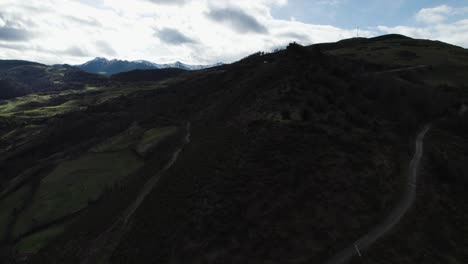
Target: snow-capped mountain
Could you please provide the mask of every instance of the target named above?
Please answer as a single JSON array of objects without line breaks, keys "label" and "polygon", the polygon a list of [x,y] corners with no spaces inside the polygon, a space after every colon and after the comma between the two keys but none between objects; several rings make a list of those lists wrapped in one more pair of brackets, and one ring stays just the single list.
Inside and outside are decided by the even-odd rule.
[{"label": "snow-capped mountain", "polygon": [[175,68],[186,70],[198,70],[222,65],[222,63],[218,63],[213,65],[191,65],[185,64],[179,61],[171,64],[159,64],[144,60],[129,61],[125,60],[118,60],[116,59],[110,60],[100,57],[98,57],[81,65],[77,65],[80,69],[86,72],[99,74],[110,75],[139,69],[144,70],[154,69]]}]

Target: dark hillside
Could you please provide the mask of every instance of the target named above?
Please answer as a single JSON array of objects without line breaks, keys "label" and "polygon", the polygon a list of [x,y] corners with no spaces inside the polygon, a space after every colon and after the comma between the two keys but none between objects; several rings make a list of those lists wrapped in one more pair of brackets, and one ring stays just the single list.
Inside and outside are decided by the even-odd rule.
[{"label": "dark hillside", "polygon": [[33,62],[17,60],[0,60],[0,71],[3,71],[8,70],[15,67],[24,66],[38,66],[43,65],[38,63]]},{"label": "dark hillside", "polygon": [[[403,174],[412,151],[412,140],[419,127],[426,122],[445,115],[454,105],[457,91],[449,90],[445,91],[405,77],[403,73],[385,74],[372,74],[375,64],[324,54],[319,46],[307,47],[291,44],[287,50],[272,54],[256,54],[232,65],[185,75],[165,88],[154,91],[138,92],[124,98],[117,98],[91,111],[101,112],[112,111],[127,112],[139,118],[163,117],[181,122],[189,119],[192,124],[192,140],[173,167],[166,173],[154,190],[137,211],[131,225],[110,258],[110,263],[148,262],[169,263],[284,263],[290,261],[301,263],[324,261],[380,220],[394,204],[404,183]],[[55,259],[57,263],[67,260],[78,260],[88,255],[90,243],[107,225],[101,212],[99,226],[90,231],[82,219],[37,256],[36,261]]]},{"label": "dark hillside", "polygon": [[[4,62],[3,70],[0,70],[0,79],[8,83],[8,87],[5,83],[0,86],[0,99],[9,99],[33,93],[54,92],[68,90],[73,90],[82,89],[87,85],[93,85],[102,84],[107,81],[105,77],[100,76],[84,72],[74,67],[65,65],[61,66],[47,66],[35,63],[10,61]],[[0,60],[0,68],[2,64]]]},{"label": "dark hillside", "polygon": [[26,88],[21,86],[21,85],[10,82],[12,81],[6,80],[1,80],[0,78],[0,100],[3,100],[25,95],[27,92]]},{"label": "dark hillside", "polygon": [[[414,137],[423,125],[434,120],[456,120],[460,105],[467,96],[465,68],[467,62],[457,57],[466,50],[398,36],[388,36],[370,40],[355,40],[305,47],[291,43],[287,49],[273,53],[256,53],[232,64],[194,72],[166,71],[137,71],[116,75],[94,86],[70,93],[31,96],[8,101],[0,106],[0,146],[1,194],[0,231],[5,259],[26,259],[35,263],[322,263],[347,246],[382,220],[399,199],[407,180],[406,171],[413,152]],[[457,166],[447,165],[451,157],[464,150],[444,146],[444,132],[431,139],[435,154],[431,163],[439,169],[456,168],[444,181],[463,183],[463,159],[456,159]],[[126,223],[121,221],[145,188],[151,184],[152,178],[157,180]],[[460,123],[447,121],[433,126],[452,135]],[[401,243],[394,243],[395,252],[387,254],[395,262],[406,252],[398,250]],[[462,191],[443,197],[445,204],[462,197]],[[458,263],[464,263],[464,255],[452,253]],[[457,236],[451,242],[463,244],[463,237]],[[454,204],[463,212],[466,206],[459,202]],[[457,229],[447,224],[446,229],[455,234]],[[462,141],[464,130],[460,130],[456,140]],[[431,227],[431,219],[419,219]],[[454,223],[449,217],[445,223]]]},{"label": "dark hillside", "polygon": [[119,73],[112,76],[113,80],[124,82],[156,82],[161,80],[175,77],[187,71],[183,70],[174,68],[166,68],[168,69],[145,70],[135,70],[127,72]]},{"label": "dark hillside", "polygon": [[395,40],[412,40],[412,38],[403,35],[397,34],[387,34],[389,35],[384,35],[376,37],[371,38],[368,40],[373,41],[378,41]]},{"label": "dark hillside", "polygon": [[[435,101],[444,102],[444,95],[420,85],[395,80],[386,76],[354,79],[353,65],[340,59],[326,56],[317,51],[311,52],[302,47],[293,45],[281,55],[271,57],[277,60],[265,64],[263,57],[235,65],[224,73],[190,82],[190,92],[186,91],[190,103],[195,106],[204,105],[205,109],[196,116],[194,130],[194,140],[178,165],[167,176],[137,214],[134,225],[115,252],[111,262],[127,262],[135,259],[169,263],[205,262],[214,263],[256,263],[267,261],[271,263],[324,261],[341,247],[353,240],[357,233],[363,233],[391,207],[403,181],[400,174],[405,168],[405,160],[411,151],[407,144],[420,124],[443,114],[447,104],[434,111],[429,106]],[[203,156],[197,155],[201,149],[211,149]]]},{"label": "dark hillside", "polygon": [[[466,205],[466,189],[468,185],[468,146],[467,142],[468,128],[468,114],[455,116],[440,121],[435,129],[429,134],[425,167],[423,169],[423,181],[419,193],[419,199],[413,211],[397,229],[389,236],[376,245],[365,258],[371,263],[384,263],[380,259],[392,260],[396,263],[455,263],[465,263],[468,259],[468,231],[465,225],[468,215],[468,209]],[[362,263],[357,258],[354,263]],[[400,252],[408,252],[409,254],[404,254]]]}]

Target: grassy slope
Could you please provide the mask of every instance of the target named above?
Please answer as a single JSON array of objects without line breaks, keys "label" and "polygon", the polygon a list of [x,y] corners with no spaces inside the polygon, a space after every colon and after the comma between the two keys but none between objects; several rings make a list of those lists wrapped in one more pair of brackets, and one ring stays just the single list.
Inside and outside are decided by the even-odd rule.
[{"label": "grassy slope", "polygon": [[170,127],[155,128],[145,131],[141,139],[141,140],[136,147],[137,152],[140,154],[144,155],[159,144],[159,143],[177,132],[177,127],[172,126]]},{"label": "grassy slope", "polygon": [[98,104],[126,94],[133,91],[127,87],[109,89],[104,87],[88,86],[81,90],[74,90],[48,94],[36,94],[28,95],[9,100],[3,101],[0,105],[0,117],[33,118],[44,118],[66,113],[72,111],[76,111],[80,110],[80,107],[87,107],[94,104]]},{"label": "grassy slope", "polygon": [[[36,227],[64,217],[72,213],[87,207],[89,203],[97,201],[101,196],[103,192],[123,182],[127,176],[134,173],[144,165],[144,161],[132,150],[144,147],[146,152],[162,142],[168,137],[177,132],[177,127],[152,128],[142,132],[142,127],[132,126],[130,129],[92,148],[91,153],[85,154],[76,159],[60,163],[51,173],[43,178],[38,188],[35,192],[33,201],[29,203],[27,208],[22,212],[14,225],[15,229],[12,235],[16,238]],[[45,230],[22,239],[18,246],[18,250],[30,248],[36,251],[51,238],[62,232],[63,228],[52,227]],[[15,201],[22,201],[16,193],[5,200],[5,205],[11,204]],[[11,214],[11,210],[5,210],[5,214],[0,219],[6,221]],[[17,194],[25,193],[20,190]]]},{"label": "grassy slope", "polygon": [[336,55],[369,62],[391,68],[397,68],[406,66],[423,65],[430,65],[433,69],[430,73],[418,72],[418,79],[432,85],[441,85],[462,86],[466,85],[466,75],[464,74],[468,69],[468,50],[440,42],[423,40],[408,39],[389,39],[378,41],[371,39],[364,42],[358,45],[351,45],[331,48],[330,53]]},{"label": "grassy slope", "polygon": [[18,252],[25,253],[33,254],[38,252],[38,251],[55,237],[59,235],[63,232],[67,225],[63,224],[61,225],[57,225],[42,231],[38,232],[26,237],[19,242],[17,246]]},{"label": "grassy slope", "polygon": [[24,200],[28,192],[28,187],[21,188],[12,195],[5,199],[0,202],[0,206],[2,209],[0,215],[0,237],[2,241],[4,239],[8,231],[9,225],[12,215],[15,210],[18,210],[24,206]]},{"label": "grassy slope", "polygon": [[[88,206],[88,203],[96,201],[102,193],[142,167],[143,161],[133,151],[140,141],[144,141],[142,137],[146,129],[139,127],[134,134],[124,133],[115,136],[116,140],[103,142],[94,147],[92,153],[80,155],[89,143],[77,148],[72,144],[56,153],[52,148],[50,153],[65,155],[59,152],[68,153],[80,157],[67,161],[57,161],[61,164],[48,174],[44,174],[40,168],[48,164],[44,162],[37,162],[39,170],[31,174],[24,174],[31,179],[20,177],[15,180],[13,184],[21,184],[26,181],[25,187],[15,190],[0,201],[3,209],[0,217],[1,235],[3,239],[8,222],[12,219],[13,209],[17,208],[14,230],[10,230],[12,237],[15,238],[36,227],[66,216],[70,213]],[[1,140],[4,164],[0,163],[3,166],[15,166],[15,162],[6,161],[17,156],[26,160],[23,152],[35,153],[33,141],[37,141],[38,145],[51,145],[57,148],[47,137],[54,138],[54,133],[49,132],[62,126],[57,127],[49,121],[46,127],[43,123],[51,118],[66,120],[66,115],[70,113],[80,114],[90,107],[104,103],[115,98],[143,90],[151,90],[161,88],[156,84],[136,87],[118,86],[109,88],[88,86],[81,90],[73,90],[54,93],[28,95],[5,101],[0,105],[0,115],[8,122],[22,122],[22,126],[8,125],[1,136]],[[21,240],[18,245],[19,249],[31,249],[35,251],[50,239],[63,231],[63,227],[59,229],[52,227],[37,234],[33,234]],[[108,123],[97,123],[95,128],[90,127],[85,129],[93,129],[91,138],[84,138],[99,141],[105,135],[99,135],[99,128]],[[150,140],[162,140],[153,134],[159,129],[148,127],[152,132],[146,134],[154,137],[145,139],[147,144],[151,144]],[[37,177],[42,177],[41,183],[33,188],[28,182]],[[38,148],[40,155],[46,155],[46,148]],[[33,196],[32,201],[24,202],[25,197]],[[26,208],[21,208],[23,203],[27,204]],[[70,133],[74,134],[81,131],[77,130]],[[76,123],[73,117],[70,122]],[[75,140],[81,141],[78,136]],[[21,159],[16,162],[21,163]]]},{"label": "grassy slope", "polygon": [[87,206],[89,202],[97,200],[102,192],[107,188],[120,181],[125,177],[133,173],[144,164],[130,151],[123,151],[112,153],[95,153],[84,155],[78,159],[61,163],[53,172],[42,180],[33,202],[29,205],[27,209],[21,213],[20,217],[15,226],[15,234],[19,235],[27,231],[32,227],[57,219]]}]

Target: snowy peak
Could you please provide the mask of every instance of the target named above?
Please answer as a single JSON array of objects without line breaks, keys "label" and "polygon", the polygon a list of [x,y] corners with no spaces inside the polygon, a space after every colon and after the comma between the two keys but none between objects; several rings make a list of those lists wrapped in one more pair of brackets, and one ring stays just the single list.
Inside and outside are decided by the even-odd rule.
[{"label": "snowy peak", "polygon": [[100,57],[96,57],[96,58],[81,65],[87,65],[99,63],[100,64],[108,63],[109,61],[105,58]]}]

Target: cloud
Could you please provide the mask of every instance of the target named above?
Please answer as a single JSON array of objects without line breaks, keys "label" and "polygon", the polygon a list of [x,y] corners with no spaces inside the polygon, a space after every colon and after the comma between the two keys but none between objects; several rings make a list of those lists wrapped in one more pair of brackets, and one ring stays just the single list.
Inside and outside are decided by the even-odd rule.
[{"label": "cloud", "polygon": [[307,34],[303,34],[294,32],[286,32],[288,33],[283,33],[278,36],[286,38],[296,41],[303,42],[310,42],[310,38]]},{"label": "cloud", "polygon": [[[26,1],[8,0],[0,0],[0,59],[21,59],[53,64],[59,63],[78,64],[98,56],[110,56],[128,60],[144,59],[160,63],[171,63],[178,60],[192,64],[210,64],[218,62],[230,63],[257,51],[270,51],[278,47],[283,47],[293,41],[306,45],[323,42],[331,42],[356,36],[356,30],[327,25],[319,25],[275,18],[272,14],[274,8],[280,8],[286,5],[300,5],[300,1],[270,0],[172,0],[101,0],[97,1],[59,0],[30,0]],[[448,7],[452,12],[444,19],[434,20],[443,22],[417,24],[413,26],[402,24],[394,27],[382,26],[375,28],[364,28],[360,32],[361,37],[369,37],[386,33],[402,33],[412,37],[436,39],[468,48],[468,20],[463,20],[464,8]],[[313,0],[325,10],[329,10],[331,5],[350,2],[346,0]],[[428,10],[420,14],[432,14]],[[438,10],[435,14],[447,12]]]},{"label": "cloud", "polygon": [[88,57],[89,55],[89,53],[85,50],[77,46],[72,46],[62,51],[61,53],[66,55],[70,55],[76,57]]},{"label": "cloud", "polygon": [[250,32],[264,34],[268,33],[267,28],[263,25],[254,17],[246,13],[239,9],[235,8],[214,8],[209,11],[206,15],[211,19],[217,22],[223,23],[229,26],[237,32],[240,33],[248,33]]},{"label": "cloud", "polygon": [[24,28],[33,24],[28,21],[24,20],[15,16],[8,16],[3,13],[5,12],[0,12],[0,41],[24,41],[28,40],[33,37],[33,34]]},{"label": "cloud", "polygon": [[23,29],[20,29],[7,26],[2,26],[4,27],[0,27],[0,40],[7,41],[24,41],[28,40],[32,37],[31,33]]},{"label": "cloud", "polygon": [[86,19],[74,16],[68,15],[67,15],[63,17],[67,18],[66,19],[79,25],[85,25],[93,27],[99,27],[103,25],[97,20],[91,17],[87,17]]},{"label": "cloud", "polygon": [[339,7],[337,6],[341,5],[343,0],[321,0],[317,1],[317,4],[321,5],[325,5],[335,7]]},{"label": "cloud", "polygon": [[437,24],[444,23],[449,19],[453,21],[454,19],[458,18],[462,15],[468,13],[468,7],[453,7],[446,5],[441,5],[436,7],[428,8],[424,8],[419,11],[415,14],[415,19],[420,22],[428,24]]},{"label": "cloud", "polygon": [[[161,4],[155,7],[155,3],[147,0],[132,1],[128,0],[101,0],[99,5],[73,0],[31,0],[21,4],[14,0],[0,0],[1,18],[19,22],[9,27],[29,29],[35,37],[21,43],[25,46],[11,46],[7,49],[0,49],[0,58],[12,58],[30,60],[46,63],[59,63],[78,64],[98,56],[110,56],[130,60],[144,59],[160,63],[170,63],[178,60],[193,64],[210,64],[218,62],[230,63],[257,51],[269,51],[295,41],[305,45],[320,42],[329,42],[351,37],[355,35],[354,31],[326,25],[316,25],[273,18],[271,14],[272,8],[277,8],[288,4],[287,0],[225,0],[221,1],[209,0],[191,0],[179,2],[177,6]],[[33,24],[27,24],[33,16]],[[365,36],[370,36],[372,32],[367,32]],[[161,40],[155,42],[155,36]],[[9,44],[4,42],[0,40],[0,44]]]},{"label": "cloud", "polygon": [[183,34],[179,31],[177,29],[169,28],[165,28],[163,29],[158,31],[153,34],[158,37],[162,42],[169,44],[178,45],[190,43],[195,43],[195,41]]},{"label": "cloud", "polygon": [[96,44],[97,50],[104,55],[110,56],[114,56],[118,54],[117,53],[111,45],[107,42],[102,40],[97,40],[95,44]]},{"label": "cloud", "polygon": [[438,40],[456,45],[463,47],[468,47],[468,19],[462,20],[452,23],[448,24],[439,24],[434,26],[420,27],[399,26],[393,27],[379,26],[378,28],[381,32],[386,34],[391,33],[396,33],[401,34],[415,38]]},{"label": "cloud", "polygon": [[146,0],[148,1],[156,4],[167,5],[183,5],[189,2],[191,0]]},{"label": "cloud", "polygon": [[28,47],[24,45],[18,44],[5,43],[4,45],[4,43],[0,43],[0,47],[2,48],[14,50],[23,51],[28,49]]},{"label": "cloud", "polygon": [[454,13],[454,9],[452,7],[445,5],[441,5],[436,7],[430,8],[424,8],[419,11],[416,15],[415,17],[418,21],[426,23],[440,23],[446,20],[449,15]]},{"label": "cloud", "polygon": [[[64,0],[29,0],[26,4],[13,0],[4,0],[0,2],[1,19],[18,22],[10,27],[27,29],[35,34],[33,38],[20,43],[25,46],[10,46],[0,50],[0,58],[14,58],[55,64],[59,63],[78,64],[98,56],[110,56],[128,60],[144,59],[160,63],[170,63],[178,60],[192,64],[210,64],[218,62],[230,63],[257,51],[270,51],[275,48],[285,46],[293,40],[305,45],[313,43],[335,41],[355,35],[354,31],[331,26],[310,24],[273,18],[271,14],[272,8],[277,8],[288,4],[287,0],[225,0],[221,1],[209,0],[198,0],[176,1],[178,5],[166,3],[169,1],[129,0],[100,0],[98,5],[90,1]],[[9,44],[0,39],[0,45]],[[161,40],[155,42],[155,36]],[[368,31],[366,37],[372,34]],[[10,44],[20,44],[12,41]]]},{"label": "cloud", "polygon": [[438,40],[463,47],[468,47],[468,19],[464,19],[456,20],[456,18],[463,14],[468,13],[468,7],[460,7],[456,8],[445,5],[435,7],[422,9],[415,14],[415,19],[426,24],[422,26],[408,26],[402,25],[391,27],[381,25],[376,28],[383,34],[392,33],[397,33],[416,38]]}]

